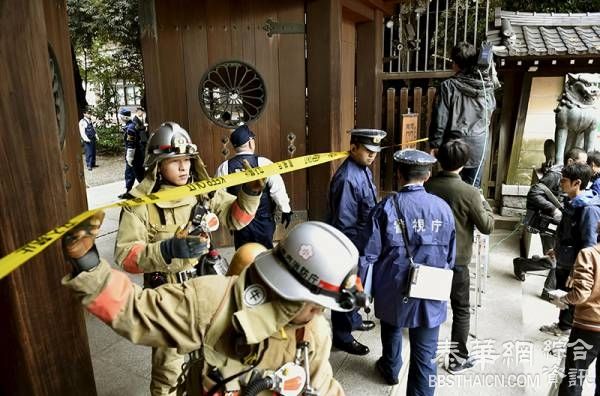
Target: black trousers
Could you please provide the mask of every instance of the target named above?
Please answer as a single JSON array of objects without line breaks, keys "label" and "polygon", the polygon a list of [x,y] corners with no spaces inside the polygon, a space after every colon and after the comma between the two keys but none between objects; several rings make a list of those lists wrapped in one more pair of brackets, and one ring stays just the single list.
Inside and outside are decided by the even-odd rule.
[{"label": "black trousers", "polygon": [[559,396],[580,396],[582,393],[582,387],[589,367],[593,360],[596,359],[596,376],[595,396],[600,396],[600,360],[596,358],[600,350],[600,332],[588,331],[574,327],[571,331],[567,348],[565,364],[565,376],[560,385],[559,392]]},{"label": "black trousers", "polygon": [[458,346],[453,352],[456,356],[465,359],[468,357],[467,343],[468,339],[470,324],[470,274],[468,266],[456,265],[453,270],[454,273],[452,283],[450,299],[453,315],[451,335],[451,340],[453,344]]},{"label": "black trousers", "polygon": [[[551,267],[549,271],[543,288],[546,292],[556,289],[556,264],[554,263],[553,267]],[[545,255],[548,251],[554,247],[555,237],[545,235],[541,235],[540,238],[541,238],[543,254]]]},{"label": "black trousers", "polygon": [[[560,310],[559,316],[558,327],[563,330],[568,330],[572,327],[574,311],[575,307],[573,305],[569,305],[567,309]],[[571,270],[566,268],[556,267],[556,288],[564,291],[568,291],[571,289],[566,287],[567,280],[570,274]]]}]

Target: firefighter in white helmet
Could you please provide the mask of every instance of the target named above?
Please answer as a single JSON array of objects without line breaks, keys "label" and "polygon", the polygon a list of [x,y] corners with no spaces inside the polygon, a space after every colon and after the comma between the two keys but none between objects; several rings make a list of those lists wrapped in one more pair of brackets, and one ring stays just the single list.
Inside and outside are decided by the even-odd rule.
[{"label": "firefighter in white helmet", "polygon": [[[210,231],[214,231],[220,224],[231,230],[237,230],[246,226],[253,218],[260,201],[262,186],[260,182],[253,182],[243,185],[236,197],[222,190],[209,194],[185,197],[177,200],[141,206],[125,207],[121,214],[115,249],[115,258],[118,265],[130,273],[144,273],[144,286],[157,287],[165,283],[181,282],[207,270],[197,271],[195,267],[200,256],[208,251],[210,244]],[[174,122],[165,122],[149,137],[145,162],[146,170],[144,180],[129,192],[135,197],[166,190],[209,178],[196,146],[192,142],[187,131]],[[152,396],[173,394],[185,358],[174,349],[166,348],[154,348],[152,354],[152,377],[150,387]],[[193,221],[191,234],[184,237],[189,220]]]},{"label": "firefighter in white helmet", "polygon": [[[63,284],[73,290],[89,311],[132,342],[145,345],[176,348],[182,353],[191,353],[177,389],[190,395],[210,394],[270,395],[281,390],[277,385],[295,386],[295,392],[284,394],[327,395],[344,395],[343,390],[333,377],[329,357],[331,342],[329,325],[321,313],[326,308],[338,311],[348,311],[365,302],[364,296],[357,284],[356,271],[358,252],[352,242],[338,230],[322,222],[307,222],[294,227],[275,249],[263,252],[238,277],[206,276],[194,278],[182,284],[168,284],[156,289],[142,289],[121,272],[111,268],[107,262],[99,258],[94,239],[102,219],[95,217],[68,233],[63,240],[63,247],[75,271],[63,279]],[[302,367],[305,377],[284,378],[290,370],[278,370],[291,364]]]}]

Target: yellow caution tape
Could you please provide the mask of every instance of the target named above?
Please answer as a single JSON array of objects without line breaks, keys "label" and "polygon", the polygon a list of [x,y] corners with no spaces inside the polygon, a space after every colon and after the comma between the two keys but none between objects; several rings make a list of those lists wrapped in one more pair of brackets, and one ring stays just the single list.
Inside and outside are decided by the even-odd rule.
[{"label": "yellow caution tape", "polygon": [[188,196],[203,194],[279,174],[287,173],[344,158],[348,156],[348,152],[332,152],[328,153],[308,155],[294,158],[270,164],[223,176],[200,181],[178,187],[107,205],[84,212],[74,217],[64,224],[46,233],[0,259],[0,280],[4,277],[35,256],[59,239],[67,232],[99,211],[115,207],[131,207],[159,202],[176,200]]},{"label": "yellow caution tape", "polygon": [[[42,235],[0,259],[0,280],[41,252],[76,226],[99,211],[115,207],[131,207],[159,202],[176,200],[188,196],[203,194],[275,175],[294,171],[322,164],[347,157],[349,152],[332,152],[328,153],[315,154],[298,157],[270,164],[223,176],[200,181],[146,195],[142,197],[121,201],[86,211],[74,217],[64,224]],[[413,144],[428,139],[422,139],[400,144],[404,145]]]},{"label": "yellow caution tape", "polygon": [[382,146],[382,150],[384,149],[401,146],[409,145],[427,141],[430,139],[428,138],[421,138],[421,139],[410,141],[405,143],[395,144],[397,145]]}]

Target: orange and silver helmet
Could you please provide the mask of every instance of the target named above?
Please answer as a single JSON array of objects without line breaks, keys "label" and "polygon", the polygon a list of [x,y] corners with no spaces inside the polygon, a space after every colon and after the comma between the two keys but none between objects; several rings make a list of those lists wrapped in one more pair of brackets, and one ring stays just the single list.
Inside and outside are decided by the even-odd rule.
[{"label": "orange and silver helmet", "polygon": [[358,289],[356,272],[359,256],[356,247],[342,232],[327,224],[315,221],[309,221],[298,225],[291,230],[283,240],[273,249],[260,254],[254,261],[254,267],[263,280],[272,290],[285,299],[293,301],[302,301],[311,302],[336,311],[350,311],[360,304],[359,300],[362,292]]},{"label": "orange and silver helmet", "polygon": [[165,159],[184,157],[197,157],[198,153],[197,146],[191,142],[190,134],[178,124],[174,122],[165,122],[151,135],[147,143],[146,154],[144,165],[146,168],[151,169],[160,162]]}]

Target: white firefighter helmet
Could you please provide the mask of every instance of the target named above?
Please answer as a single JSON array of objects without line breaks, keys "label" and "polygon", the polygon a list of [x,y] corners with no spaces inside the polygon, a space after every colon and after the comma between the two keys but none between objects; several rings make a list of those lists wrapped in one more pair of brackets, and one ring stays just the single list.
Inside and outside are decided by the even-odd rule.
[{"label": "white firefighter helmet", "polygon": [[147,169],[152,169],[156,164],[165,159],[184,157],[191,157],[198,156],[197,146],[191,142],[190,134],[178,124],[174,122],[165,122],[151,135],[147,143],[146,155],[144,165]]},{"label": "white firefighter helmet", "polygon": [[254,266],[261,277],[270,288],[283,298],[293,301],[305,301],[312,302],[336,311],[349,311],[355,307],[357,291],[356,286],[356,269],[358,261],[358,252],[355,246],[343,233],[331,226],[322,222],[310,221],[298,225],[292,229],[284,239],[273,249],[259,255],[255,260]]}]

